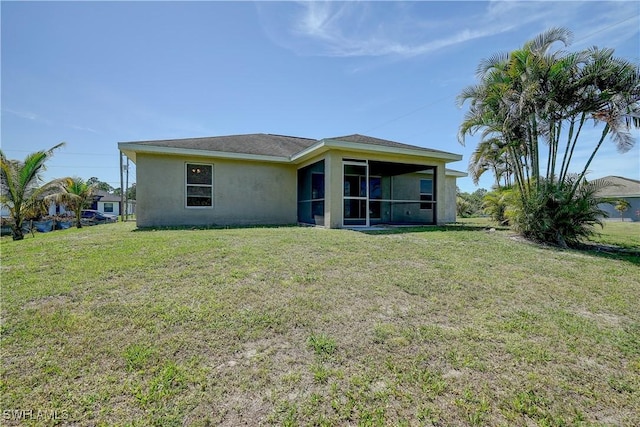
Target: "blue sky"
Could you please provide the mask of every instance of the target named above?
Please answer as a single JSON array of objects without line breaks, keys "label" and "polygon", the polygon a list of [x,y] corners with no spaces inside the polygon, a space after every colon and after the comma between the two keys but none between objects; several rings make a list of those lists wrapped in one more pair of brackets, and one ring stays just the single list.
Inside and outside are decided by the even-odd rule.
[{"label": "blue sky", "polygon": [[[22,159],[30,152],[51,147],[62,140],[67,143],[49,163],[45,179],[67,176],[93,177],[120,187],[118,142],[249,133],[269,133],[319,138],[358,133],[463,154],[463,160],[449,166],[464,171],[477,139],[469,138],[464,148],[457,141],[457,130],[466,109],[455,106],[456,94],[475,81],[475,69],[480,60],[498,52],[509,52],[549,27],[562,26],[574,31],[574,41],[569,51],[594,46],[615,48],[616,55],[638,63],[640,54],[640,2],[616,2],[498,2],[136,2],[1,2],[1,147],[9,158]],[[590,179],[613,174],[640,179],[640,142],[627,154],[619,154],[608,141],[591,166]],[[600,129],[591,129],[573,165],[581,166],[592,148]],[[468,177],[457,181],[463,192],[478,189]],[[494,180],[487,174],[478,187],[490,188]]]}]

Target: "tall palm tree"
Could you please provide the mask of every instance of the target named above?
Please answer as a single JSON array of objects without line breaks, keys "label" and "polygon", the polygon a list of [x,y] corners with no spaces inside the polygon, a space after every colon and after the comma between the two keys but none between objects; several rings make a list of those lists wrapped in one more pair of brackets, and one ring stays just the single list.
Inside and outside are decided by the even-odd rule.
[{"label": "tall palm tree", "polygon": [[74,212],[76,219],[76,228],[82,228],[81,217],[82,219],[82,210],[90,206],[92,200],[95,193],[95,186],[80,178],[65,178],[61,180],[60,191],[54,194],[47,196],[47,199],[63,205]]},{"label": "tall palm tree", "polygon": [[[491,141],[502,141],[509,167],[512,172],[523,207],[533,206],[526,199],[544,201],[546,197],[556,197],[552,194],[543,194],[553,188],[568,192],[563,198],[568,202],[579,192],[588,169],[605,139],[610,136],[620,152],[628,151],[636,142],[630,131],[632,126],[640,127],[640,66],[613,56],[613,50],[593,48],[573,53],[558,50],[552,51],[551,47],[558,42],[567,47],[571,39],[571,32],[561,28],[552,28],[526,43],[521,48],[507,54],[496,54],[480,63],[477,70],[479,83],[463,90],[457,98],[459,106],[469,101],[469,108],[459,129],[459,141],[464,144],[464,137],[481,131],[481,140],[471,159],[470,172],[484,172],[485,162],[498,153],[487,149]],[[588,120],[604,126],[601,135],[582,170],[577,176],[572,175],[571,163],[583,126]],[[548,152],[546,166],[540,163],[545,144]]]},{"label": "tall palm tree", "polygon": [[39,151],[28,155],[23,161],[7,159],[4,153],[0,149],[1,187],[1,203],[8,207],[12,220],[12,232],[13,240],[20,240],[24,239],[23,224],[29,213],[34,211],[45,195],[55,189],[58,184],[57,180],[42,184],[41,174],[46,168],[44,163],[52,157],[54,150],[64,146],[63,142],[46,151]]}]

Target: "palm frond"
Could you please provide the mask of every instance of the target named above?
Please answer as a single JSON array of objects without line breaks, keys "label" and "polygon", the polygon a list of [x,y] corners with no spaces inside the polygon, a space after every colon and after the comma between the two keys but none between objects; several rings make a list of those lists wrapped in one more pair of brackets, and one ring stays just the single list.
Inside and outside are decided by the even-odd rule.
[{"label": "palm frond", "polygon": [[482,59],[478,65],[476,71],[476,78],[482,79],[486,76],[488,72],[495,70],[502,70],[506,64],[509,58],[509,54],[505,52],[500,52],[493,55],[487,58]]},{"label": "palm frond", "polygon": [[536,36],[536,37],[525,44],[525,48],[535,52],[543,54],[547,52],[551,45],[557,42],[561,42],[565,46],[569,46],[573,39],[573,33],[568,29],[561,27],[553,27]]}]

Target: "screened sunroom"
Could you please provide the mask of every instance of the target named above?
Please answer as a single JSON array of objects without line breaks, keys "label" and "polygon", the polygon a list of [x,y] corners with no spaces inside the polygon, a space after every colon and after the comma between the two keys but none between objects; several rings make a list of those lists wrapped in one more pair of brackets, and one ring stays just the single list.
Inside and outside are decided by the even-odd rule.
[{"label": "screened sunroom", "polygon": [[331,193],[325,186],[325,162],[321,161],[300,169],[298,173],[298,221],[307,224],[324,225],[325,200],[332,196],[335,203],[338,199],[341,206],[341,226],[346,227],[365,227],[377,225],[427,225],[436,223],[436,166],[430,166],[411,164],[344,158],[341,165],[341,194]]}]

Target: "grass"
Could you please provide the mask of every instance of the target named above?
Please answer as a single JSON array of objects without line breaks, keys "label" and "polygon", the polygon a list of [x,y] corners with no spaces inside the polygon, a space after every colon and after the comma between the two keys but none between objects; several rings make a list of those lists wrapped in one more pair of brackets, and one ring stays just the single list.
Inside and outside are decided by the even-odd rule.
[{"label": "grass", "polygon": [[242,425],[530,425],[553,426],[640,425],[640,224],[606,223],[602,242],[623,244],[627,253],[563,250],[530,244],[515,238],[509,230],[485,231],[486,224],[469,222],[459,226],[403,229],[386,232],[361,232],[290,227],[205,230],[138,230],[129,222],[27,236],[23,242],[1,239],[2,305],[2,358],[0,390],[3,425]]},{"label": "grass", "polygon": [[596,243],[608,245],[613,245],[629,249],[639,250],[640,246],[640,237],[639,222],[617,222],[612,220],[612,221],[605,221],[602,230],[596,228],[599,232],[592,240]]}]

